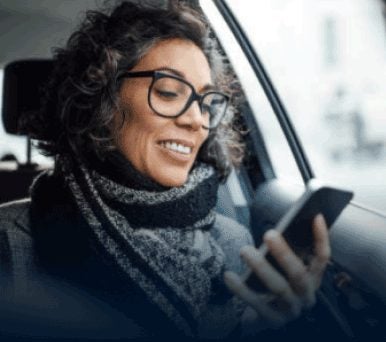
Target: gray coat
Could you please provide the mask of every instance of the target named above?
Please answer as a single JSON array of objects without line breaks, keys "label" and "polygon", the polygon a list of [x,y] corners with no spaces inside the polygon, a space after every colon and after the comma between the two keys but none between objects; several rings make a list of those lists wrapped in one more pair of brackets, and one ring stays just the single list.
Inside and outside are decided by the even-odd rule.
[{"label": "gray coat", "polygon": [[[68,336],[68,330],[78,338],[83,333],[88,337],[94,334],[99,337],[108,330],[108,337],[111,337],[111,332],[125,335],[125,332],[130,331],[129,335],[142,336],[143,329],[131,320],[127,321],[127,316],[103,303],[105,298],[101,301],[93,296],[94,292],[82,291],[72,285],[78,281],[72,282],[72,269],[76,278],[85,281],[96,276],[105,279],[104,288],[104,293],[111,292],[116,295],[115,302],[120,302],[119,292],[115,287],[109,286],[116,281],[110,279],[111,273],[103,271],[103,262],[90,255],[76,257],[72,264],[63,266],[64,281],[52,281],[52,274],[46,271],[31,225],[30,214],[30,198],[0,205],[0,261],[3,284],[9,285],[8,295],[13,298],[11,302],[22,302],[21,309],[26,315],[25,321],[30,321],[32,316],[36,316],[36,307],[56,305],[55,314],[43,318],[47,320],[68,322],[72,328],[59,329],[59,335]],[[236,222],[222,215],[217,215],[216,222],[211,232],[225,252],[227,268],[241,275],[246,269],[239,256],[239,251],[242,246],[253,243],[252,238],[247,229]],[[77,236],[73,237],[62,242],[66,245],[65,252],[72,253],[72,241],[76,243]],[[131,326],[123,332],[116,328],[111,329],[110,325]],[[150,310],[146,309],[147,302],[143,307],[143,317],[148,318]],[[26,308],[24,298],[25,294],[29,294]],[[133,301],[138,297],[133,289]],[[84,321],[85,317],[91,318],[84,323],[78,323]],[[57,328],[52,334],[58,336]],[[136,307],[137,303],[132,306],[130,302],[127,306]],[[135,311],[136,317],[141,315]],[[27,326],[27,334],[31,332]],[[45,326],[44,334],[48,334]],[[3,306],[6,311],[8,305]]]}]

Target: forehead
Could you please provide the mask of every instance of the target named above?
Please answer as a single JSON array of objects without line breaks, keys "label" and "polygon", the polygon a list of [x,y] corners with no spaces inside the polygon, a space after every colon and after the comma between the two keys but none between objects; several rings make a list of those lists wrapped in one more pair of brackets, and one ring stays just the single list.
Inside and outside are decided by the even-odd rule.
[{"label": "forehead", "polygon": [[179,39],[171,39],[159,42],[149,49],[149,51],[143,56],[132,70],[154,70],[164,68],[174,69],[181,73],[185,79],[193,84],[197,89],[211,83],[211,70],[208,61],[206,57],[200,48],[190,41]]}]

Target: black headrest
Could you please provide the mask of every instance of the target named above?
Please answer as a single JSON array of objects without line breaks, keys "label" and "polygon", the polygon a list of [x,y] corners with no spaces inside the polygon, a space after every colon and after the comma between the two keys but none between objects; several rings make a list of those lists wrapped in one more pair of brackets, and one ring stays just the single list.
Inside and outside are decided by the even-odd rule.
[{"label": "black headrest", "polygon": [[23,115],[27,115],[38,110],[41,104],[42,88],[46,83],[53,68],[53,60],[42,60],[32,59],[30,60],[22,60],[9,63],[4,70],[3,83],[3,102],[2,115],[4,128],[7,133],[19,135],[28,134],[27,130],[22,131],[19,126],[19,118]]}]

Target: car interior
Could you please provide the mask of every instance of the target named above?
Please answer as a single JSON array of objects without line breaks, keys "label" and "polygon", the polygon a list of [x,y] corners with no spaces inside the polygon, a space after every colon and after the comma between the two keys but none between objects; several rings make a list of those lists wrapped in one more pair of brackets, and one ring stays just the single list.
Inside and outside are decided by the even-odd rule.
[{"label": "car interior", "polygon": [[[2,157],[3,166],[0,170],[0,186],[2,190],[0,196],[0,202],[2,203],[17,199],[23,198],[28,196],[28,189],[33,179],[38,173],[42,171],[38,164],[31,161],[31,141],[28,136],[28,132],[21,129],[20,120],[21,117],[39,109],[41,95],[40,92],[41,87],[47,79],[52,66],[52,61],[46,60],[25,60],[10,63],[4,68],[3,89],[3,100],[2,121],[5,132],[9,134],[25,137],[25,149],[27,158],[25,163],[18,163],[15,156],[7,155]],[[7,168],[5,164],[9,164]]]},{"label": "car interior", "polygon": [[[367,340],[371,341],[386,340],[386,213],[375,211],[355,202],[355,197],[333,226],[330,234],[333,251],[332,258],[319,293],[316,313],[308,327],[294,324],[286,330],[286,334],[312,336],[317,332],[323,338],[336,338],[357,341]],[[248,152],[239,170],[232,172],[226,183],[221,185],[218,198],[217,211],[234,219],[249,228],[258,245],[265,231],[273,227],[304,191],[304,186],[297,186],[277,177],[269,155],[261,129],[253,114],[255,108],[246,95],[241,108],[241,124],[247,132],[244,137]],[[21,136],[25,141],[26,162],[18,162],[16,157],[10,153],[0,156],[0,204],[29,196],[29,188],[35,176],[47,168],[35,162],[32,157],[33,142],[28,135],[28,127],[23,126],[23,117],[39,109],[42,94],[41,89],[47,80],[52,69],[52,60],[45,55],[30,57],[27,52],[24,58],[0,61],[4,70],[3,75],[2,125],[7,134]],[[218,15],[227,25],[229,32],[225,33],[234,37],[252,68],[274,110],[297,160],[305,184],[311,179],[315,178],[301,144],[297,138],[296,129],[291,123],[258,55],[250,45],[248,39],[225,1],[214,0],[209,9],[201,2],[204,10],[212,11],[208,15],[222,48],[232,64],[232,54],[229,44],[221,36],[220,27],[212,18]],[[75,16],[81,9],[74,4],[70,16]],[[49,6],[55,7],[61,1],[53,1]],[[7,1],[7,11],[12,7],[12,1]],[[0,13],[8,13],[0,4]],[[44,2],[34,1],[39,7]],[[20,6],[20,2],[16,1],[15,7]]]}]

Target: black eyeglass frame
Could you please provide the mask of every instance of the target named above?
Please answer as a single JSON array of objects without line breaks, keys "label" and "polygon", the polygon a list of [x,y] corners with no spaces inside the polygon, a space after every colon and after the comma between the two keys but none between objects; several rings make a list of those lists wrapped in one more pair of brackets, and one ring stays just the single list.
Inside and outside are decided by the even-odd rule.
[{"label": "black eyeglass frame", "polygon": [[[132,72],[128,71],[123,73],[119,75],[118,80],[122,78],[143,77],[152,77],[152,81],[149,87],[148,92],[148,103],[151,109],[158,115],[162,117],[169,118],[175,118],[180,116],[184,114],[194,101],[198,102],[201,113],[203,113],[203,101],[206,96],[213,94],[224,96],[227,101],[222,114],[219,118],[217,122],[212,126],[208,126],[202,125],[203,128],[208,129],[212,129],[216,128],[221,121],[226,112],[227,108],[229,104],[230,98],[227,94],[217,91],[211,91],[207,92],[202,95],[198,94],[194,88],[192,84],[180,77],[166,73],[156,70],[152,70],[148,71],[134,71]],[[151,101],[151,93],[153,86],[157,80],[161,79],[166,77],[175,79],[187,85],[191,90],[191,94],[182,110],[175,115],[165,115],[159,112],[153,108]]]}]

